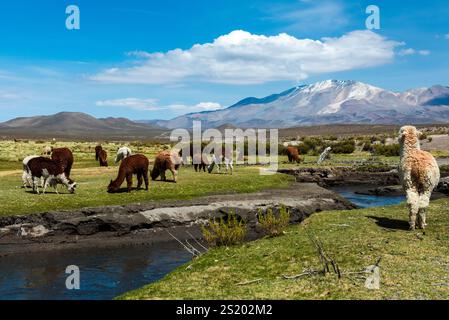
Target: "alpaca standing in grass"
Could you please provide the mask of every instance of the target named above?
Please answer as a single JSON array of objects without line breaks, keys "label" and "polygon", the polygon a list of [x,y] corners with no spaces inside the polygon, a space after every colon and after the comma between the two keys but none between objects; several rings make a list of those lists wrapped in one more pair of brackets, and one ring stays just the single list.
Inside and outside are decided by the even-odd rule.
[{"label": "alpaca standing in grass", "polygon": [[431,154],[420,149],[419,135],[421,134],[414,126],[405,126],[400,129],[399,136],[399,140],[401,148],[400,153],[400,160],[399,171],[403,187],[407,197],[407,202],[409,210],[409,215],[410,229],[414,230],[417,224],[419,228],[424,229],[426,226],[426,208],[428,207],[431,195],[436,186],[438,185],[440,177],[440,172],[439,167],[435,159]]},{"label": "alpaca standing in grass", "polygon": [[[22,178],[23,188],[32,187],[33,185],[32,176],[29,174],[28,169],[28,164],[32,159],[39,158],[39,156],[35,155],[34,155],[26,157],[23,161],[23,171]],[[41,184],[43,187],[43,180]]]}]

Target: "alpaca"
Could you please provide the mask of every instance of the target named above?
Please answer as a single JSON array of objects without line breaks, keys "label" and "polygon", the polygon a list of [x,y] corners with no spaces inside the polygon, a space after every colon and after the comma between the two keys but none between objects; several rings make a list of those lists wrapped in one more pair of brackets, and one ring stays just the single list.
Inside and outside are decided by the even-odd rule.
[{"label": "alpaca", "polygon": [[400,129],[399,136],[400,148],[400,159],[399,172],[402,184],[407,197],[407,202],[409,210],[409,217],[410,229],[414,230],[417,224],[419,228],[424,229],[426,226],[426,209],[429,205],[430,197],[434,189],[439,184],[440,174],[439,167],[435,159],[431,154],[420,149],[419,135],[422,133],[412,126],[405,126]]},{"label": "alpaca", "polygon": [[46,156],[50,156],[52,152],[53,148],[54,147],[46,146],[42,149],[42,154],[40,155]]},{"label": "alpaca", "polygon": [[330,159],[330,153],[332,150],[332,148],[331,147],[327,147],[320,156],[317,162],[318,165],[322,164],[325,160]]},{"label": "alpaca", "polygon": [[173,176],[175,184],[177,181],[178,171],[183,162],[177,153],[173,153],[169,151],[161,151],[156,157],[153,169],[151,172],[151,177],[153,181],[157,179],[160,175],[162,181],[166,181],[166,176],[165,171],[170,170]]},{"label": "alpaca", "polygon": [[27,171],[32,179],[32,183],[33,191],[39,193],[39,188],[36,183],[36,179],[44,179],[44,183],[43,192],[45,194],[47,187],[50,186],[54,187],[58,194],[57,186],[60,182],[66,186],[70,193],[75,193],[76,183],[67,178],[64,172],[64,168],[61,161],[51,159],[43,157],[38,157],[30,160],[27,165]]},{"label": "alpaca", "polygon": [[126,178],[127,184],[127,192],[130,193],[132,188],[132,176],[137,174],[138,182],[137,188],[140,189],[144,179],[145,183],[145,190],[149,191],[148,190],[149,184],[148,175],[149,161],[147,157],[143,155],[137,154],[126,158],[122,162],[119,168],[118,175],[115,181],[111,180],[111,181],[108,187],[108,193],[117,193]]},{"label": "alpaca", "polygon": [[99,162],[101,167],[108,167],[107,156],[107,152],[103,149],[99,151],[98,156]]},{"label": "alpaca", "polygon": [[219,154],[218,158],[215,154],[212,154],[212,160],[209,166],[208,167],[208,172],[211,174],[216,164],[218,173],[220,173],[220,166],[223,162],[226,168],[226,173],[230,172],[231,176],[233,173],[233,156],[232,151],[226,150],[227,149],[223,146],[221,151],[222,151],[220,156]]},{"label": "alpaca", "polygon": [[62,164],[66,178],[70,180],[70,176],[72,167],[74,162],[74,159],[73,154],[70,149],[66,148],[60,148],[58,149],[52,149],[51,159],[57,161],[58,161]]},{"label": "alpaca", "polygon": [[95,159],[97,161],[99,161],[99,155],[100,153],[103,149],[101,145],[99,145],[95,147],[95,156],[96,154]]},{"label": "alpaca", "polygon": [[297,147],[296,147],[291,146],[287,147],[286,151],[285,151],[288,157],[288,161],[291,163],[293,163],[295,160],[296,163],[300,163],[301,161],[300,154],[299,156],[299,151]]},{"label": "alpaca", "polygon": [[200,154],[196,154],[192,156],[194,168],[196,172],[203,170],[203,172],[206,172],[206,168],[209,166],[209,161],[206,155],[202,155],[200,152]]},{"label": "alpaca", "polygon": [[115,160],[115,162],[116,164],[123,160],[132,155],[132,150],[127,147],[123,147],[119,149],[118,148],[117,154]]}]

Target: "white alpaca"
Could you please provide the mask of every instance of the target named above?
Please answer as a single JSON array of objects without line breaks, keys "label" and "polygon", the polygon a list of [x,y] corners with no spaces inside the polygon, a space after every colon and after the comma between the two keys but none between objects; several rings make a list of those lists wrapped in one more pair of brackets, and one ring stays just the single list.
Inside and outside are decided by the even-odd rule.
[{"label": "white alpaca", "polygon": [[132,155],[132,150],[127,147],[121,147],[117,152],[116,159],[115,157],[115,162],[116,164],[128,157]]},{"label": "white alpaca", "polygon": [[420,149],[419,135],[422,133],[412,126],[405,126],[400,129],[399,136],[399,141],[401,146],[399,172],[404,190],[406,192],[409,215],[410,229],[414,230],[417,223],[419,228],[425,229],[426,225],[426,208],[428,207],[431,195],[436,186],[438,185],[440,177],[440,172],[439,167],[435,159],[431,154]]},{"label": "white alpaca", "polygon": [[211,173],[212,173],[214,167],[216,164],[218,173],[220,173],[220,163],[221,165],[224,161],[224,164],[226,168],[226,173],[228,173],[230,169],[230,172],[231,176],[233,173],[233,161],[231,156],[229,157],[225,157],[221,156],[222,160],[221,160],[214,154],[213,153],[211,163],[208,167],[208,172]]}]

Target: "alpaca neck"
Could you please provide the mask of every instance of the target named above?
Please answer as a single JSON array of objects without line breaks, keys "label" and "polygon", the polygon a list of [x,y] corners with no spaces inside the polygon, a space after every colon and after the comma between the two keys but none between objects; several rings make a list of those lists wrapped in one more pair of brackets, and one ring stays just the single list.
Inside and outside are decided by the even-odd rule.
[{"label": "alpaca neck", "polygon": [[416,141],[405,140],[401,145],[401,147],[400,151],[401,157],[405,157],[413,152],[413,151],[420,150],[420,145],[419,141],[414,142]]},{"label": "alpaca neck", "polygon": [[119,170],[119,173],[117,178],[114,182],[113,180],[113,185],[119,187],[122,185],[126,177],[125,176],[125,171],[123,170]]}]

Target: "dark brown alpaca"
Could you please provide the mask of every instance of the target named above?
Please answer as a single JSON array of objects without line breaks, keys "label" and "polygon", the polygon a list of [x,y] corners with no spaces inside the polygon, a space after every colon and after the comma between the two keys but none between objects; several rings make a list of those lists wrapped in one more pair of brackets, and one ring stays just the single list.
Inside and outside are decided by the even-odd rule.
[{"label": "dark brown alpaca", "polygon": [[148,176],[149,161],[147,157],[143,155],[137,154],[129,157],[123,160],[120,166],[117,179],[115,181],[111,181],[108,187],[108,193],[117,193],[126,178],[127,184],[127,191],[131,193],[132,185],[132,177],[134,174],[137,175],[138,180],[138,184],[137,188],[140,189],[144,179],[145,183],[145,188],[148,192],[148,187],[149,183]]},{"label": "dark brown alpaca", "polygon": [[107,152],[103,149],[99,151],[98,157],[100,165],[100,167],[108,167],[107,156]]},{"label": "dark brown alpaca", "polygon": [[166,177],[165,173],[168,169],[172,172],[175,184],[177,181],[177,177],[179,168],[182,164],[182,160],[177,153],[172,153],[169,151],[161,151],[156,157],[153,169],[151,173],[151,177],[153,181],[157,179],[160,175],[162,181],[166,181]]},{"label": "dark brown alpaca", "polygon": [[299,156],[299,151],[297,147],[296,147],[291,146],[286,149],[286,153],[288,157],[288,161],[291,163],[293,163],[295,161],[296,163],[300,163],[301,161],[300,154]]},{"label": "dark brown alpaca", "polygon": [[99,161],[99,155],[101,150],[103,150],[102,146],[100,145],[99,145],[95,147],[95,152],[96,158],[95,156],[96,161]]},{"label": "dark brown alpaca", "polygon": [[74,160],[73,154],[70,149],[66,148],[59,148],[55,149],[52,149],[52,153],[51,158],[52,160],[59,161],[63,167],[66,178],[70,180],[70,175]]},{"label": "dark brown alpaca", "polygon": [[195,171],[197,172],[202,170],[206,173],[206,169],[209,165],[210,164],[208,159],[205,155],[199,154],[195,154],[193,157],[193,162]]}]

